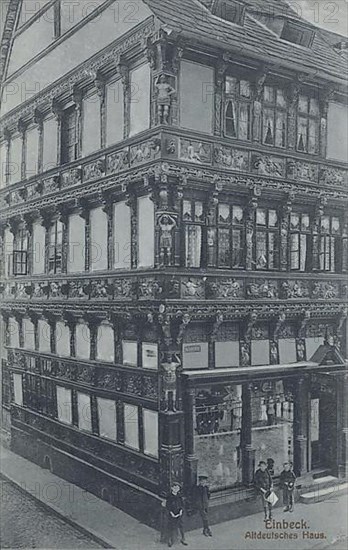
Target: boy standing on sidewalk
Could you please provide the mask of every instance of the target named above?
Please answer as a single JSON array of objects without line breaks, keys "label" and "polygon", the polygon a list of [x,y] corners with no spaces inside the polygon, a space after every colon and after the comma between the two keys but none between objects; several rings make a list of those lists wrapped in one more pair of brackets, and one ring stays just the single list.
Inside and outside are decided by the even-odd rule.
[{"label": "boy standing on sidewalk", "polygon": [[291,468],[290,462],[285,462],[283,466],[284,468],[280,475],[280,486],[283,490],[283,496],[284,512],[288,511],[293,512],[294,508],[294,493],[296,477],[294,473]]},{"label": "boy standing on sidewalk", "polygon": [[181,489],[180,484],[174,483],[171,488],[171,492],[166,502],[166,507],[168,514],[168,546],[171,547],[174,542],[174,538],[176,534],[177,530],[179,530],[181,537],[181,544],[187,546],[187,542],[185,540],[185,536],[183,524],[183,519],[184,505],[183,500],[180,494],[179,495]]},{"label": "boy standing on sidewalk", "polygon": [[204,475],[199,475],[199,484],[195,488],[195,495],[194,493],[196,507],[200,514],[203,524],[203,535],[212,537],[212,533],[209,525],[208,514],[209,500],[210,496],[210,492],[208,484],[208,476]]},{"label": "boy standing on sidewalk", "polygon": [[260,461],[254,477],[254,484],[261,496],[263,504],[265,517],[264,516],[264,521],[267,521],[268,519],[272,519],[272,506],[266,499],[269,495],[273,488],[273,483],[271,475],[267,469],[267,465],[265,461]]}]

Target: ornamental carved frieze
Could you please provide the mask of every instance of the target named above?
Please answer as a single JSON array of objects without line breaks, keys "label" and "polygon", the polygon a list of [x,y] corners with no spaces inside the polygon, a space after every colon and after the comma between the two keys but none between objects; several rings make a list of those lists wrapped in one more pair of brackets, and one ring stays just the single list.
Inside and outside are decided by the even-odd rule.
[{"label": "ornamental carved frieze", "polygon": [[37,282],[33,283],[33,290],[32,297],[37,299],[38,298],[47,298],[49,294],[49,286],[47,282]]},{"label": "ornamental carved frieze", "polygon": [[42,194],[44,195],[58,191],[60,188],[60,177],[59,175],[55,175],[50,177],[43,180],[40,184],[42,190]]},{"label": "ornamental carved frieze", "polygon": [[102,368],[97,370],[97,378],[96,382],[96,386],[107,390],[112,391],[122,392],[123,388],[123,382],[122,373],[113,369],[106,369]]},{"label": "ornamental carved frieze", "polygon": [[62,172],[61,177],[61,188],[64,188],[73,186],[81,183],[82,181],[82,171],[80,167],[76,167],[78,168],[73,168],[69,170]]},{"label": "ornamental carved frieze", "polygon": [[124,392],[128,394],[135,395],[141,397],[142,395],[143,388],[142,387],[142,376],[139,374],[127,374],[128,375],[124,375]]},{"label": "ornamental carved frieze", "polygon": [[54,375],[59,378],[65,379],[68,380],[73,380],[75,379],[76,369],[76,365],[73,364],[68,362],[59,361],[57,364],[57,367]]},{"label": "ornamental carved frieze", "polygon": [[277,281],[269,280],[254,280],[247,284],[246,293],[247,298],[252,299],[274,299],[278,298],[278,286]]},{"label": "ornamental carved frieze", "polygon": [[176,298],[180,298],[180,280],[176,278],[172,278],[172,279],[168,281],[167,289],[168,298],[174,299]]},{"label": "ornamental carved frieze", "polygon": [[138,284],[138,294],[140,299],[156,299],[160,297],[163,291],[163,285],[155,279],[141,279]]},{"label": "ornamental carved frieze", "polygon": [[29,299],[30,296],[29,295],[27,291],[28,286],[27,283],[17,283],[16,288],[16,298],[21,299]]},{"label": "ornamental carved frieze", "polygon": [[158,398],[158,386],[157,377],[143,376],[143,396],[149,399],[156,401]]},{"label": "ornamental carved frieze", "polygon": [[207,291],[210,299],[223,299],[236,300],[244,298],[244,284],[243,280],[239,280],[231,278],[227,279],[219,279],[215,281],[209,281],[207,284]]},{"label": "ornamental carved frieze", "polygon": [[247,151],[239,150],[234,149],[229,147],[225,147],[221,145],[215,145],[214,148],[214,165],[220,168],[239,171],[249,171],[249,154]]},{"label": "ornamental carved frieze", "polygon": [[140,144],[130,147],[129,159],[131,167],[136,166],[143,163],[160,158],[161,154],[161,138],[157,136]]},{"label": "ornamental carved frieze", "polygon": [[101,158],[94,161],[83,166],[82,174],[82,178],[84,182],[92,181],[101,178],[105,175],[105,158]]},{"label": "ornamental carved frieze", "polygon": [[280,285],[280,297],[283,299],[294,299],[309,298],[310,294],[309,286],[310,288],[310,282],[306,281],[296,280],[288,280],[286,281],[282,281]]},{"label": "ornamental carved frieze", "polygon": [[40,183],[35,183],[27,186],[27,196],[28,200],[33,200],[40,197],[41,195],[41,190],[42,184]]},{"label": "ornamental carved frieze", "polygon": [[274,177],[285,177],[285,159],[279,157],[275,157],[267,155],[264,155],[253,153],[251,157],[251,167],[252,171],[260,175],[264,175]]},{"label": "ornamental carved frieze", "polygon": [[188,162],[198,164],[212,164],[212,145],[209,143],[198,141],[185,139],[181,138],[179,141],[179,159]]},{"label": "ornamental carved frieze", "polygon": [[106,157],[106,174],[115,174],[125,169],[129,168],[129,148],[125,148],[121,150],[111,154]]},{"label": "ornamental carved frieze", "polygon": [[70,281],[69,284],[69,298],[80,299],[85,299],[89,298],[88,287],[85,280],[78,280],[76,281]]},{"label": "ornamental carved frieze", "polygon": [[299,181],[307,181],[315,183],[319,182],[318,181],[318,176],[319,172],[318,165],[293,159],[287,159],[286,167],[287,177],[292,180]]},{"label": "ornamental carved frieze", "polygon": [[330,186],[347,186],[348,182],[348,171],[343,169],[322,166],[319,172],[319,183]]},{"label": "ornamental carved frieze", "polygon": [[312,297],[316,299],[325,299],[340,298],[340,286],[338,282],[324,281],[317,281],[313,283],[312,293]]},{"label": "ornamental carved frieze", "polygon": [[49,296],[52,298],[66,298],[68,294],[68,285],[67,281],[53,281],[49,283]]},{"label": "ornamental carved frieze", "polygon": [[86,365],[78,365],[77,368],[75,367],[76,371],[75,375],[75,379],[77,382],[84,383],[90,385],[93,383],[94,375],[94,368]]},{"label": "ornamental carved frieze", "polygon": [[110,286],[113,292],[113,298],[117,300],[118,299],[131,299],[135,297],[135,282],[130,279],[116,279],[110,282]]},{"label": "ornamental carved frieze", "polygon": [[188,299],[205,299],[205,283],[201,278],[196,278],[190,277],[192,278],[183,278],[181,281],[181,297]]},{"label": "ornamental carved frieze", "polygon": [[112,290],[109,286],[109,283],[107,279],[96,279],[98,280],[93,280],[89,283],[88,288],[88,292],[91,299],[104,299],[104,300],[108,299],[111,294]]},{"label": "ornamental carved frieze", "polygon": [[165,145],[163,153],[164,153],[164,156],[168,155],[172,157],[177,157],[178,147],[178,141],[176,137],[172,136],[168,136],[165,141]]}]

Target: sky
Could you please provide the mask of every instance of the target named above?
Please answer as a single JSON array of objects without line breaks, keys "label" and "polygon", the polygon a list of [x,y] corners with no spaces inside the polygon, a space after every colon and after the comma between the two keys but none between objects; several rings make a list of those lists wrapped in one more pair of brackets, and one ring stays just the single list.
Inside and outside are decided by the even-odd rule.
[{"label": "sky", "polygon": [[318,26],[330,31],[346,36],[348,36],[348,0],[335,0],[331,1],[327,0],[287,0],[290,6],[297,11],[297,13],[316,26]]}]

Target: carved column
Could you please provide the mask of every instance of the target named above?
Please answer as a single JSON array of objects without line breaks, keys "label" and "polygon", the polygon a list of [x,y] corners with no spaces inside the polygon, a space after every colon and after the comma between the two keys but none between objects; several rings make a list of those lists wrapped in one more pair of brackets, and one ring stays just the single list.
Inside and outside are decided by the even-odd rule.
[{"label": "carved column", "polygon": [[261,132],[262,114],[262,100],[264,85],[265,80],[267,75],[267,71],[263,68],[256,76],[253,89],[253,117],[252,134],[252,138],[254,142],[261,142],[262,140]]},{"label": "carved column", "polygon": [[197,483],[197,475],[198,459],[195,453],[194,439],[195,427],[195,417],[196,419],[195,407],[196,393],[194,388],[187,388],[184,395],[185,426],[185,486],[188,493]]},{"label": "carved column", "polygon": [[287,88],[286,91],[288,106],[288,148],[292,150],[296,150],[297,136],[296,132],[297,130],[297,112],[298,108],[299,88],[299,83],[295,81],[290,84]]},{"label": "carved column", "polygon": [[20,180],[24,180],[26,176],[26,132],[27,126],[23,121],[21,118],[18,122],[18,131],[19,131],[22,144],[21,155],[20,176]]},{"label": "carved column", "polygon": [[23,349],[24,347],[24,335],[22,319],[22,315],[18,314],[15,314],[15,317],[18,324],[19,338],[19,347]]},{"label": "carved column", "polygon": [[310,470],[310,465],[307,458],[308,442],[309,405],[309,379],[305,376],[301,376],[297,379],[297,383],[294,398],[294,423],[293,427],[294,441],[294,470],[297,477],[305,474]]},{"label": "carved column", "polygon": [[118,73],[120,74],[123,87],[124,107],[124,139],[127,139],[129,137],[130,129],[130,110],[131,94],[130,77],[130,73],[128,65],[126,64],[124,60],[121,60],[117,67]]},{"label": "carved column", "polygon": [[255,269],[253,258],[254,239],[255,225],[256,224],[255,217],[256,210],[258,206],[258,198],[261,193],[258,188],[254,188],[252,195],[250,199],[247,207],[244,212],[245,220],[246,243],[245,256],[246,254],[245,261],[246,270],[251,271]]},{"label": "carved column", "polygon": [[242,476],[243,484],[249,486],[253,483],[253,479],[255,468],[255,450],[252,446],[252,388],[254,386],[250,383],[244,383],[242,386],[242,423],[240,441],[242,468]]},{"label": "carved column", "polygon": [[137,197],[133,189],[132,190],[128,184],[126,191],[126,195],[127,199],[126,201],[127,207],[128,205],[130,209],[131,223],[131,268],[136,270],[138,259],[138,252],[137,245],[138,247],[137,238]]},{"label": "carved column", "polygon": [[289,263],[289,236],[290,216],[292,208],[292,202],[290,196],[285,205],[283,205],[281,213],[280,226],[280,237],[279,256],[280,254],[279,262],[281,271],[287,271]]},{"label": "carved column", "polygon": [[229,59],[227,54],[222,54],[218,61],[216,66],[215,77],[215,102],[214,109],[215,113],[214,120],[214,134],[220,136],[223,134],[224,118],[224,100],[223,102],[224,95],[225,77],[228,66]]},{"label": "carved column", "polygon": [[302,313],[301,323],[298,332],[296,340],[297,361],[306,361],[306,348],[305,344],[306,332],[306,327],[310,319],[310,310],[303,310]]},{"label": "carved column", "polygon": [[33,118],[34,122],[37,126],[39,139],[38,138],[39,143],[38,150],[38,156],[37,173],[42,173],[43,169],[43,117],[41,112],[37,109],[35,109]]},{"label": "carved column", "polygon": [[51,103],[51,110],[54,115],[55,119],[57,122],[57,166],[60,166],[61,162],[61,144],[62,122],[62,110],[60,105],[54,97]]},{"label": "carved column", "polygon": [[169,190],[168,177],[162,173],[156,180],[156,191],[153,191],[151,195],[156,207],[156,223],[155,230],[156,234],[155,257],[155,265],[160,267],[167,266],[173,266],[175,262],[176,251],[175,232],[178,227],[178,215],[173,208]]},{"label": "carved column", "polygon": [[90,360],[96,360],[97,356],[97,352],[98,324],[98,320],[96,317],[92,316],[87,316],[86,319],[90,332]]},{"label": "carved column", "polygon": [[243,340],[240,341],[240,358],[241,366],[245,367],[251,365],[251,348],[252,330],[257,320],[257,314],[254,310],[247,319],[246,322]]},{"label": "carved column", "polygon": [[63,205],[60,209],[60,214],[59,219],[62,224],[62,232],[63,230],[62,237],[62,273],[66,273],[68,264],[68,251],[69,245],[68,238],[69,216],[68,212]]},{"label": "carved column", "polygon": [[219,203],[218,194],[218,185],[216,185],[215,190],[210,196],[207,204],[206,211],[206,234],[204,237],[207,245],[203,247],[206,251],[206,256],[203,260],[205,265],[209,267],[216,266],[217,264],[217,229],[216,224],[218,201]]},{"label": "carved column", "polygon": [[100,107],[101,129],[100,142],[102,150],[106,145],[106,89],[105,80],[98,70],[95,75],[94,84],[97,90],[98,95],[100,99]]},{"label": "carved column", "polygon": [[278,364],[280,363],[279,358],[279,333],[286,319],[285,313],[281,313],[278,318],[275,325],[273,333],[273,338],[270,342],[270,363],[273,364]]},{"label": "carved column", "polygon": [[104,205],[102,208],[105,213],[107,217],[107,262],[108,270],[112,269],[114,265],[114,222],[113,218],[114,206],[109,194],[109,199],[105,198],[104,202],[103,200]]},{"label": "carved column", "polygon": [[211,332],[210,334],[208,346],[209,355],[208,362],[209,369],[214,369],[215,367],[215,345],[218,333],[219,328],[223,322],[224,318],[221,312],[217,310],[216,316],[214,319]]},{"label": "carved column", "polygon": [[320,129],[319,142],[320,146],[319,148],[320,156],[326,159],[327,145],[327,138],[328,140],[327,132],[327,121],[328,113],[329,101],[334,95],[334,90],[331,88],[325,88],[320,91],[319,99],[320,119]]},{"label": "carved column", "polygon": [[5,188],[9,183],[9,173],[10,153],[11,139],[11,135],[10,131],[6,128],[3,133],[4,133],[6,151],[5,164],[2,159],[2,167],[0,176],[3,178]]},{"label": "carved column", "polygon": [[320,245],[321,223],[321,219],[324,213],[324,208],[327,203],[327,200],[325,196],[321,196],[316,206],[314,216],[312,222],[312,267],[313,271],[320,271]]},{"label": "carved column", "polygon": [[181,265],[181,241],[180,222],[182,209],[183,191],[183,182],[181,181],[175,185],[175,187],[173,191],[174,199],[173,198],[174,204],[174,209],[178,216],[178,223],[174,230],[174,264],[177,267]]},{"label": "carved column", "polygon": [[72,94],[76,112],[76,125],[75,127],[76,131],[75,148],[76,146],[75,155],[76,159],[80,158],[82,154],[82,91],[75,86]]}]

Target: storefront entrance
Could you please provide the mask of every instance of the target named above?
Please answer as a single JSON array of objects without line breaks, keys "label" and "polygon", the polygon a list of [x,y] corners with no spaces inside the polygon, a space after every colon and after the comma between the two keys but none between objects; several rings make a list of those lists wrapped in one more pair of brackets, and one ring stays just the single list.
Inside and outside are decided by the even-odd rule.
[{"label": "storefront entrance", "polygon": [[334,469],[337,458],[337,397],[335,377],[327,375],[313,375],[311,382],[310,417],[310,427],[309,431],[310,441],[310,453],[311,457],[310,464],[312,470],[320,468]]}]

